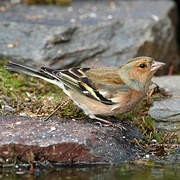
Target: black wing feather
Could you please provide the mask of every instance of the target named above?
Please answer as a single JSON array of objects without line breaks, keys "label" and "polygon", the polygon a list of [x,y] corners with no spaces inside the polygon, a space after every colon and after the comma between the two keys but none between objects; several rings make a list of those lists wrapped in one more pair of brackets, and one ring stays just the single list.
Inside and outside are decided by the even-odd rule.
[{"label": "black wing feather", "polygon": [[73,68],[65,70],[54,70],[49,68],[43,67],[40,70],[49,75],[51,75],[58,80],[61,80],[67,87],[71,88],[75,88],[86,96],[99,101],[105,104],[111,105],[115,103],[108,99],[107,99],[102,95],[99,92],[96,88],[92,86],[91,82],[92,81],[85,76],[85,72],[89,70],[91,68]]}]

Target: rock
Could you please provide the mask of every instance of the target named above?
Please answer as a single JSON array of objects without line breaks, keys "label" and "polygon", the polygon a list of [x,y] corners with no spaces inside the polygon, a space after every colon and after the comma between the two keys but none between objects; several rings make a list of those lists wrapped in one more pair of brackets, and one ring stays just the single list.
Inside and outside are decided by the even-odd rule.
[{"label": "rock", "polygon": [[94,121],[82,120],[65,120],[54,118],[47,122],[43,121],[43,119],[12,116],[0,117],[0,120],[1,125],[0,130],[1,134],[0,139],[0,157],[6,159],[16,157],[23,162],[27,162],[35,160],[46,161],[57,163],[67,163],[72,165],[77,164],[102,164],[117,163],[128,160],[131,160],[138,157],[140,152],[143,153],[136,144],[135,138],[138,140],[142,139],[142,135],[135,126],[127,122],[122,125],[128,130],[120,130],[119,128],[98,126]]},{"label": "rock", "polygon": [[[0,13],[0,56],[10,57],[18,61],[24,61],[26,64],[39,66],[40,65],[46,65],[56,67],[68,67],[73,65],[94,66],[99,66],[104,65],[109,66],[122,65],[130,58],[143,55],[148,56],[152,56],[157,59],[165,62],[169,65],[173,65],[177,70],[180,66],[179,59],[176,48],[176,40],[173,23],[174,19],[177,19],[176,12],[176,7],[174,1],[122,1],[116,0],[114,1],[72,1],[71,6],[67,7],[49,6],[39,6],[35,5],[31,6],[21,5],[13,5]],[[167,72],[169,66],[166,67],[162,73]]]},{"label": "rock", "polygon": [[1,113],[2,114],[4,115],[10,113],[10,112],[13,113],[15,112],[15,109],[14,108],[10,106],[10,103],[8,98],[4,98],[0,96],[0,107],[2,108]]},{"label": "rock", "polygon": [[152,80],[157,83],[160,87],[164,88],[172,94],[172,97],[165,99],[163,99],[159,101],[155,101],[153,106],[150,109],[149,113],[155,121],[156,127],[161,130],[168,132],[177,132],[177,133],[180,138],[180,76],[165,76],[161,77],[157,77]]}]

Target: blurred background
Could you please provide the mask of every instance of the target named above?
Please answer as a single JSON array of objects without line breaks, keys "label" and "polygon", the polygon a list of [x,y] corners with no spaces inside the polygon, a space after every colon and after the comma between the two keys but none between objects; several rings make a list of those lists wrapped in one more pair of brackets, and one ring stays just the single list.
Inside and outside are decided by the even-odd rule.
[{"label": "blurred background", "polygon": [[180,72],[179,44],[180,40],[179,29],[180,5],[179,1],[167,0],[159,0],[157,1],[151,0],[85,0],[87,1],[80,0],[0,0],[0,56],[11,58],[24,63],[31,65],[39,66],[44,65],[51,66],[55,68],[64,68],[72,66],[118,66],[123,64],[133,57],[142,56],[150,56],[160,61],[166,62],[168,66],[158,73],[165,74],[172,74]]}]

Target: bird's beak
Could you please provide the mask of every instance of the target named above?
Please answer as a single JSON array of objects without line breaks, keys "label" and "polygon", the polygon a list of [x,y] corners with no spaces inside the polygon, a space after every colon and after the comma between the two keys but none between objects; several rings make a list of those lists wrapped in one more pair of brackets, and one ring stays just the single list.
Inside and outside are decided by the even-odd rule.
[{"label": "bird's beak", "polygon": [[165,65],[166,64],[161,62],[155,61],[154,60],[151,66],[151,71],[155,71],[161,67]]}]

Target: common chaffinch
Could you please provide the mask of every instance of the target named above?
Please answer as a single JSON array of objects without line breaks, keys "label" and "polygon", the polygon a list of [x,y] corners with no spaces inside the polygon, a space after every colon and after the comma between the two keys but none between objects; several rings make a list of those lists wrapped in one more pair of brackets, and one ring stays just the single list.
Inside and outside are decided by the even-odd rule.
[{"label": "common chaffinch", "polygon": [[29,67],[11,62],[7,63],[7,69],[11,71],[20,72],[43,79],[58,86],[81,108],[82,108],[86,115],[89,115],[90,118],[98,120],[107,123],[111,123],[108,121],[100,118],[95,115],[113,115],[125,113],[132,110],[142,99],[146,94],[152,82],[151,80],[154,74],[161,66],[165,65],[165,63],[159,62],[150,57],[137,57],[125,64],[120,67],[104,67],[94,68],[76,67],[68,69],[62,70],[56,70],[46,67],[41,67],[40,70],[35,70]]}]

